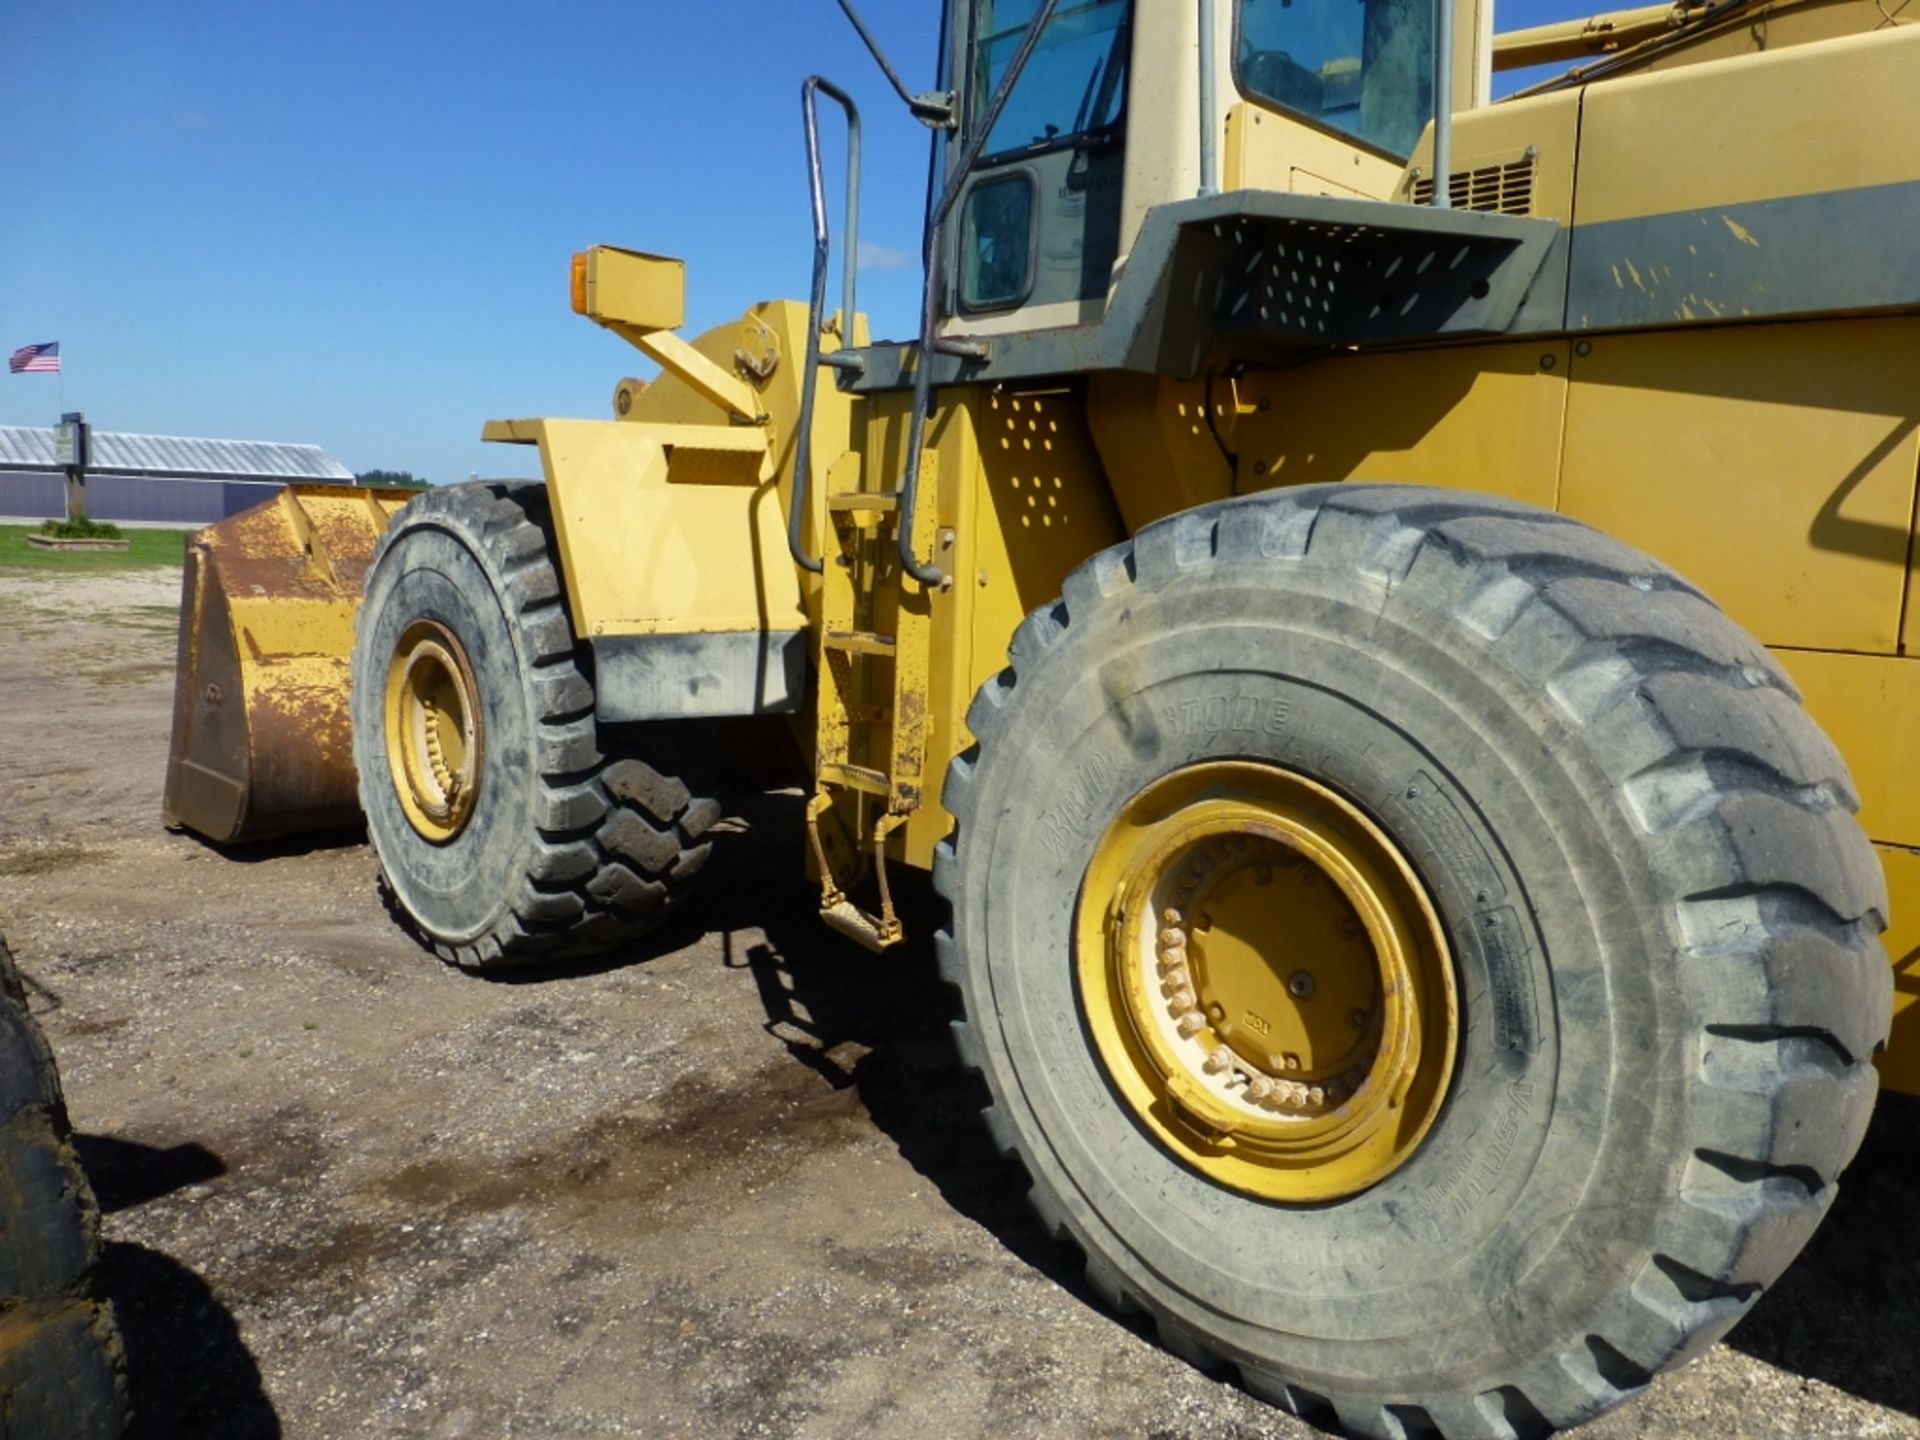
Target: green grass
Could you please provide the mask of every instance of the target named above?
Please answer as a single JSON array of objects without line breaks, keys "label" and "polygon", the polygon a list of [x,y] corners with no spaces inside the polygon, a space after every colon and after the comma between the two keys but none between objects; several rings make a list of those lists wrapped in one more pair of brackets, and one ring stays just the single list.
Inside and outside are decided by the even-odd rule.
[{"label": "green grass", "polygon": [[40,533],[53,538],[72,539],[122,539],[122,533],[118,526],[110,522],[102,522],[83,517],[78,519],[47,520],[40,528]]},{"label": "green grass", "polygon": [[0,525],[0,570],[46,572],[69,571],[107,571],[177,566],[183,563],[185,537],[193,532],[183,529],[124,529],[122,535],[130,544],[125,552],[54,551],[29,546],[25,538],[39,527]]}]

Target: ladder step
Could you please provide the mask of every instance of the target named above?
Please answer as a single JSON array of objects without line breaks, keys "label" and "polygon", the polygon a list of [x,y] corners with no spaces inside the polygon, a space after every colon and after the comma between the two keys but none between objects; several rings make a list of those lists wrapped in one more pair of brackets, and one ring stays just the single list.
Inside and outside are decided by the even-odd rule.
[{"label": "ladder step", "polygon": [[898,509],[899,497],[897,492],[848,491],[830,494],[827,503],[829,511],[841,512],[862,511],[891,512]]},{"label": "ladder step", "polygon": [[824,643],[827,648],[852,653],[888,657],[894,656],[897,648],[895,637],[875,632],[847,630],[827,630]]},{"label": "ladder step", "polygon": [[844,763],[827,763],[819,766],[819,779],[826,783],[839,785],[872,794],[884,796],[891,792],[890,779],[884,772],[867,767]]},{"label": "ladder step", "polygon": [[843,898],[836,904],[822,909],[820,913],[828,926],[872,952],[879,953],[904,939],[902,927],[897,920],[888,923],[885,919],[868,914]]}]

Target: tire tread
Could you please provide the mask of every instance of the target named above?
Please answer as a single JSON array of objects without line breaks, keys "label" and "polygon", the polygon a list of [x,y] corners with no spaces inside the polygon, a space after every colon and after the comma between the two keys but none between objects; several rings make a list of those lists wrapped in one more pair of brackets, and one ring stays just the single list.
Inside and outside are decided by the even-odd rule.
[{"label": "tire tread", "polygon": [[389,911],[442,960],[469,970],[503,969],[578,960],[616,948],[656,928],[681,906],[711,850],[706,834],[721,812],[716,801],[694,797],[683,782],[630,755],[610,755],[601,748],[593,691],[553,559],[552,523],[543,483],[482,481],[437,488],[412,501],[382,539],[369,568],[370,576],[410,529],[427,524],[453,533],[497,579],[498,595],[525,649],[538,783],[530,859],[488,932],[467,943],[449,944],[426,934],[404,904],[380,861],[379,886]]},{"label": "tire tread", "polygon": [[14,1440],[113,1440],[123,1432],[128,1416],[124,1353],[110,1303],[99,1288],[100,1220],[98,1207],[79,1163],[53,1057],[26,1004],[25,990],[4,939],[0,939],[0,1178],[0,1367],[0,1432]]},{"label": "tire tread", "polygon": [[[976,744],[950,763],[942,798],[957,824],[935,857],[934,885],[951,907],[936,943],[943,977],[974,1003],[954,916],[982,755],[992,751],[1021,677],[1077,624],[1125,603],[1125,591],[1169,586],[1197,565],[1306,561],[1367,573],[1404,603],[1423,604],[1485,636],[1493,659],[1532,679],[1559,705],[1568,733],[1584,731],[1617,784],[1646,801],[1693,786],[1684,803],[1632,805],[1650,844],[1705,858],[1675,872],[1671,894],[1701,1047],[1747,1047],[1763,1061],[1702,1069],[1689,1112],[1692,1184],[1672,1201],[1675,1245],[1652,1254],[1606,1333],[1589,1332],[1471,1399],[1443,1395],[1325,1396],[1303,1389],[1256,1357],[1233,1357],[1249,1390],[1297,1414],[1336,1412],[1349,1429],[1368,1436],[1532,1437],[1587,1419],[1646,1387],[1660,1367],[1703,1349],[1748,1310],[1828,1209],[1839,1173],[1857,1148],[1876,1094],[1871,1054],[1885,1042],[1890,1018],[1889,968],[1877,940],[1888,907],[1878,864],[1854,817],[1859,795],[1836,749],[1800,707],[1797,688],[1776,661],[1689,583],[1646,556],[1566,518],[1499,499],[1401,486],[1313,486],[1216,503],[1158,521],[1078,567],[1063,583],[1064,600],[1039,607],[1017,629],[1008,666],[982,686],[966,716]],[[1097,1294],[1155,1311],[1151,1297],[1129,1293],[1031,1167],[1036,1206],[1087,1252]],[[987,1066],[989,1129],[1002,1152],[1024,1159],[995,1075]],[[1169,1348],[1216,1360],[1208,1346],[1161,1312],[1155,1315]],[[983,1042],[970,1011],[954,1027],[963,1062],[981,1070]],[[1755,844],[1755,827],[1790,844]]]}]

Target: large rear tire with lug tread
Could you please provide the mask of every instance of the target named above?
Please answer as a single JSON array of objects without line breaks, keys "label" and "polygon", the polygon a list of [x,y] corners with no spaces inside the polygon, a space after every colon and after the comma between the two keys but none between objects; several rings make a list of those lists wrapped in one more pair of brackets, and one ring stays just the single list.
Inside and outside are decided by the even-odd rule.
[{"label": "large rear tire with lug tread", "polygon": [[374,553],[356,623],[351,704],[360,798],[389,906],[440,958],[470,968],[499,968],[584,957],[607,951],[656,927],[680,904],[711,848],[704,837],[720,808],[636,754],[603,750],[590,674],[554,563],[545,487],[534,483],[478,482],[427,491],[400,511]]},{"label": "large rear tire with lug tread", "polygon": [[75,1154],[57,1071],[43,1036],[27,1009],[23,987],[4,940],[0,938],[0,1434],[12,1440],[114,1440],[127,1423],[124,1355],[111,1307],[99,1291],[96,1274],[100,1251],[99,1212]]},{"label": "large rear tire with lug tread", "polygon": [[1025,1164],[1042,1220],[1084,1250],[1091,1284],[1115,1306],[1151,1311],[1169,1348],[1204,1365],[1226,1365],[1274,1404],[1369,1436],[1526,1437],[1593,1417],[1726,1332],[1795,1255],[1829,1205],[1868,1120],[1891,1009],[1883,882],[1845,766],[1768,653],[1668,569],[1572,520],[1497,499],[1410,487],[1347,485],[1268,493],[1185,512],[1086,562],[1014,635],[1010,667],[982,689],[967,718],[977,744],[951,764],[943,797],[958,826],[936,855],[935,881],[953,907],[940,962],[963,999],[958,1046],[987,1081],[994,1137]]}]

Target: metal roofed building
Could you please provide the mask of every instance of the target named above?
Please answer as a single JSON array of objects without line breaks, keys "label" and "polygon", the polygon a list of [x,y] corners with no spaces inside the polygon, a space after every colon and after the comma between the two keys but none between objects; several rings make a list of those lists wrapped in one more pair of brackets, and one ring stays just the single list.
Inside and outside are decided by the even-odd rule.
[{"label": "metal roofed building", "polygon": [[[266,499],[288,481],[353,483],[354,475],[317,445],[148,435],[91,430],[86,484],[88,515],[102,521],[154,522],[193,525],[210,523]],[[53,427],[0,426],[0,516],[59,519],[65,515],[64,476],[56,463]]]}]

